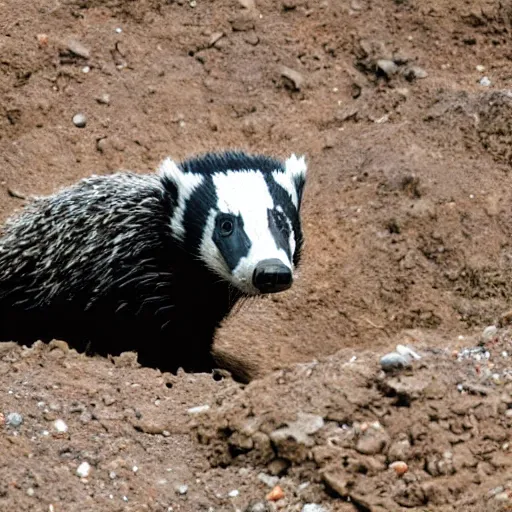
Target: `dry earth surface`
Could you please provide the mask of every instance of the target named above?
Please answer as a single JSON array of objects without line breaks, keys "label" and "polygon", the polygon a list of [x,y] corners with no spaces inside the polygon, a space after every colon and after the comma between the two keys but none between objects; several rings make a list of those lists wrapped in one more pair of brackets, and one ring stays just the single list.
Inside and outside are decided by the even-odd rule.
[{"label": "dry earth surface", "polygon": [[[326,511],[512,511],[512,332],[509,327],[512,289],[512,184],[512,3],[508,0],[276,0],[33,0],[0,0],[0,217],[3,221],[31,196],[50,193],[87,175],[110,173],[122,168],[149,173],[166,154],[178,158],[212,149],[237,147],[287,157],[291,152],[306,153],[310,168],[303,213],[307,245],[299,282],[286,294],[248,303],[225,324],[216,341],[218,346],[257,365],[262,375],[246,387],[215,375],[170,375],[138,366],[134,354],[108,359],[80,355],[61,342],[25,349],[9,343],[0,347],[0,509],[22,511]],[[422,356],[400,371],[383,373],[378,359],[398,344],[411,346]],[[73,124],[75,114],[85,115],[85,127]]]}]

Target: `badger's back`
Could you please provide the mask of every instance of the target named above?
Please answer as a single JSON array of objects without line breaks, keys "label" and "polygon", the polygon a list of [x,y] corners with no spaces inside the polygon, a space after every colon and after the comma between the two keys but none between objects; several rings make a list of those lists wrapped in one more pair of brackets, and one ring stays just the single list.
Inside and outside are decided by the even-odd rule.
[{"label": "badger's back", "polygon": [[0,241],[0,340],[12,340],[29,344],[36,340],[64,339],[80,350],[89,347],[98,354],[114,354],[124,350],[138,350],[143,360],[145,352],[157,360],[162,357],[162,349],[170,359],[173,351],[183,352],[181,345],[187,329],[185,319],[191,308],[202,309],[206,328],[211,330],[219,317],[224,315],[228,306],[225,301],[208,308],[205,286],[224,295],[224,289],[177,247],[171,238],[169,221],[172,204],[157,176],[120,173],[103,177],[91,177],[52,196],[37,199],[8,221]]},{"label": "badger's back", "polygon": [[129,173],[120,173],[115,175],[92,177],[49,197],[39,198],[8,220],[0,241],[0,338],[24,341],[34,335],[38,338],[68,333],[69,329],[86,331],[88,312],[94,313],[95,305],[110,293],[114,285],[131,273],[134,278],[145,272],[144,265],[156,265],[155,255],[163,251],[166,237],[164,195],[157,179],[152,176],[141,176]]}]

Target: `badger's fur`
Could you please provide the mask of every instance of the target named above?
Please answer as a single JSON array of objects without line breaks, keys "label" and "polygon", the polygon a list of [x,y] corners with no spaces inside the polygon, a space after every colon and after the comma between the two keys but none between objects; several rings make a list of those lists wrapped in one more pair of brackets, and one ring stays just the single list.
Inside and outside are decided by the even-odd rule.
[{"label": "badger's fur", "polygon": [[125,172],[104,176],[91,176],[48,197],[37,198],[7,221],[0,238],[0,340],[30,344],[37,340],[64,339],[80,351],[87,350],[102,355],[115,355],[128,350],[136,350],[141,364],[172,372],[181,367],[187,371],[210,371],[219,365],[211,354],[215,330],[242,297],[282,291],[291,286],[294,273],[300,262],[303,239],[300,217],[300,209],[306,174],[306,161],[293,155],[283,162],[270,157],[239,152],[206,154],[177,163],[168,158],[162,161],[156,173],[147,175]]}]

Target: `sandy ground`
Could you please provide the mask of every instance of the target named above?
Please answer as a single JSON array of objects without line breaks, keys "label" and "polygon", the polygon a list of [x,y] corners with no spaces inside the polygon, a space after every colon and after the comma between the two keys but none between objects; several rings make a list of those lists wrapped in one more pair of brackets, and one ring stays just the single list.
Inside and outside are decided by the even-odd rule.
[{"label": "sandy ground", "polygon": [[[315,503],[328,511],[395,511],[510,510],[512,506],[512,457],[510,446],[512,415],[511,337],[508,329],[512,275],[510,166],[512,162],[512,6],[511,2],[382,0],[322,1],[231,1],[0,0],[0,218],[23,206],[26,196],[50,193],[91,173],[109,173],[121,168],[150,173],[164,155],[182,158],[204,150],[237,147],[282,156],[305,152],[310,167],[303,212],[307,242],[301,277],[293,289],[279,296],[246,304],[219,332],[217,345],[257,365],[262,376],[246,387],[207,375],[170,375],[139,367],[131,355],[112,360],[84,357],[61,343],[26,350],[8,345],[0,347],[0,407],[5,423],[0,435],[0,510],[30,511],[245,510],[254,499],[269,508],[294,511]],[[382,374],[378,358],[398,344],[409,344],[423,356],[398,376]],[[278,484],[285,496],[275,502],[265,497]],[[77,129],[72,120],[77,112],[86,115],[86,127]],[[88,477],[80,478],[75,472],[83,461],[91,465]],[[410,468],[401,476],[389,465],[398,460]],[[65,433],[54,430],[58,418],[68,425]],[[17,426],[13,412],[21,414],[23,422]]]}]

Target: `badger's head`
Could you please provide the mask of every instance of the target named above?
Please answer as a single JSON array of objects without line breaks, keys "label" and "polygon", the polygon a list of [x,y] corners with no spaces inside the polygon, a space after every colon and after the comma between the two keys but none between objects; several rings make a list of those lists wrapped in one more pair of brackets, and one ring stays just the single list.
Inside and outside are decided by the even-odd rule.
[{"label": "badger's head", "polygon": [[171,197],[173,206],[170,222],[173,237],[180,242],[187,252],[199,259],[212,271],[246,295],[281,292],[292,285],[295,271],[300,262],[303,236],[300,218],[300,208],[306,176],[306,165],[304,157],[299,158],[293,155],[283,162],[262,155],[251,155],[241,152],[211,153],[178,164],[168,158],[160,164],[159,171],[164,187]]}]

